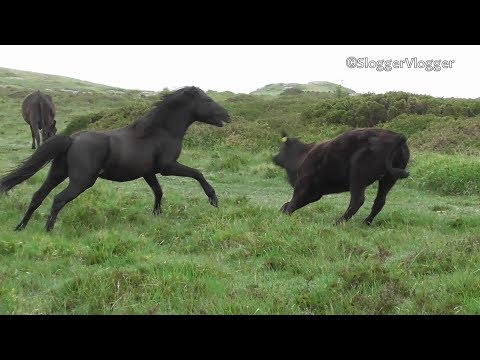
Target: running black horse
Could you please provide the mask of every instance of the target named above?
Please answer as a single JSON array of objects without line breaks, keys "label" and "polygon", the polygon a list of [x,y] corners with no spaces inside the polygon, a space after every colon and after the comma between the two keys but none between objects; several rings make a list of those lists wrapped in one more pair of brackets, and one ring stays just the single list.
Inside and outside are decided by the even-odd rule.
[{"label": "running black horse", "polygon": [[42,130],[42,140],[43,142],[52,136],[55,135],[57,130],[55,126],[56,124],[55,116],[56,110],[51,96],[38,91],[36,91],[28,95],[24,100],[22,104],[22,115],[26,123],[30,124],[30,128],[32,137],[32,149],[36,149],[35,140],[38,146],[40,146],[40,137],[39,130]]},{"label": "running black horse", "polygon": [[104,132],[84,131],[69,136],[57,135],[51,138],[39,147],[35,153],[9,174],[0,179],[0,193],[5,192],[31,177],[48,162],[53,161],[46,180],[33,197],[26,213],[16,230],[24,229],[33,213],[51,191],[68,177],[69,185],[54,198],[50,215],[46,223],[46,231],[52,230],[59,212],[63,207],[93,185],[98,177],[117,182],[131,181],[143,177],[152,190],[155,198],[153,211],[156,216],[161,212],[160,205],[163,193],[156,176],[157,172],[165,176],[179,176],[193,178],[199,182],[208,198],[211,205],[218,207],[218,200],[213,188],[199,171],[176,162],[181,153],[183,137],[191,124],[197,121],[220,127],[231,120],[228,112],[197,87],[186,87],[165,96],[149,113],[125,127]]}]

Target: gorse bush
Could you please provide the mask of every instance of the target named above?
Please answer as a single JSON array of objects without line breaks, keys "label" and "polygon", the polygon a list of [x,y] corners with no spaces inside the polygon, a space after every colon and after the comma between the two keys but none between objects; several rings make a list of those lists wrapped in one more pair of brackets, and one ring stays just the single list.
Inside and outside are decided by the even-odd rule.
[{"label": "gorse bush", "polygon": [[82,115],[74,117],[64,130],[64,134],[72,134],[78,131],[87,129],[98,130],[102,130],[118,128],[126,126],[147,113],[152,107],[153,100],[139,100],[132,104],[126,105],[119,108]]},{"label": "gorse bush", "polygon": [[338,124],[345,124],[356,127],[369,127],[384,123],[393,119],[402,114],[413,115],[421,115],[430,114],[439,116],[464,117],[472,117],[480,114],[480,102],[476,100],[460,99],[444,99],[423,95],[419,95],[402,92],[389,92],[384,94],[364,94],[356,96],[352,96],[319,100],[318,103],[307,108],[302,112],[302,117],[306,119],[313,120],[323,123]]},{"label": "gorse bush", "polygon": [[449,154],[458,153],[474,155],[480,155],[480,116],[475,118],[457,119],[448,118],[443,121],[437,121],[433,122],[423,131],[419,132],[412,136],[410,143],[412,146],[420,150],[427,150]]},{"label": "gorse bush", "polygon": [[442,124],[446,121],[454,118],[448,117],[440,117],[436,115],[431,114],[425,115],[413,115],[403,114],[386,123],[382,124],[381,128],[382,127],[394,131],[401,133],[408,138],[417,133],[421,132],[429,127],[433,123],[440,123]]},{"label": "gorse bush", "polygon": [[101,111],[103,112],[99,112],[82,115],[79,115],[73,118],[71,122],[67,125],[63,132],[64,135],[69,135],[79,131],[84,130],[94,123],[101,119],[105,116],[105,112]]}]

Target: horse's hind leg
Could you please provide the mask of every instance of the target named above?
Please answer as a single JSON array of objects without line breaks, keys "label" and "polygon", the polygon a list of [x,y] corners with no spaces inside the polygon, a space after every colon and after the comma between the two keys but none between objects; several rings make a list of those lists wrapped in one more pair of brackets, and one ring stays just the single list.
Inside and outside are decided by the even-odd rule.
[{"label": "horse's hind leg", "polygon": [[147,183],[151,188],[154,194],[155,198],[154,207],[153,211],[154,215],[159,215],[161,212],[161,201],[163,194],[163,193],[157,178],[156,179],[155,173],[151,175],[145,176],[144,178]]},{"label": "horse's hind leg", "polygon": [[379,184],[376,198],[375,198],[373,206],[370,214],[364,221],[365,224],[370,225],[375,217],[382,209],[385,203],[387,194],[392,188],[396,181],[394,178],[387,174],[383,179],[379,181]]},{"label": "horse's hind leg", "polygon": [[46,230],[50,232],[53,228],[56,221],[57,216],[60,211],[67,203],[71,201],[77,197],[86,190],[92,186],[93,186],[97,178],[98,177],[87,177],[80,180],[73,181],[70,179],[69,185],[61,192],[55,196],[50,215],[46,223]]},{"label": "horse's hind leg", "polygon": [[65,157],[63,156],[54,160],[50,169],[47,177],[45,181],[42,185],[33,196],[29,207],[22,220],[15,229],[17,231],[23,230],[25,228],[34,212],[42,203],[43,201],[53,189],[66,179],[67,175],[67,170]]},{"label": "horse's hind leg", "polygon": [[37,143],[39,147],[40,145],[40,137],[38,129],[39,128],[31,125],[30,124],[30,128],[32,137],[32,149],[36,149],[35,140]]},{"label": "horse's hind leg", "polygon": [[108,153],[108,139],[99,135],[91,134],[79,139],[78,136],[70,147],[66,156],[67,160],[69,183],[67,187],[61,192],[55,196],[52,206],[50,215],[46,223],[46,230],[50,232],[53,228],[58,214],[65,205],[77,197],[86,190],[94,185]]},{"label": "horse's hind leg", "polygon": [[32,129],[31,128],[32,142],[32,149],[36,149],[35,140],[35,136]]},{"label": "horse's hind leg", "polygon": [[335,223],[338,224],[344,221],[348,221],[353,215],[355,215],[360,208],[363,204],[365,200],[365,192],[366,186],[354,184],[350,189],[351,197],[349,205],[343,216],[337,219]]}]

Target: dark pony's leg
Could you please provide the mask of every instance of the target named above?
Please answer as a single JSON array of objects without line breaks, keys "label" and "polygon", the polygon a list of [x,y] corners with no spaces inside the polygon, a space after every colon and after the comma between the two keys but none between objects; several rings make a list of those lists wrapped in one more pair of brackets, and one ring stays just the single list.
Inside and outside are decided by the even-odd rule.
[{"label": "dark pony's leg", "polygon": [[46,223],[46,230],[50,232],[53,228],[56,221],[57,216],[60,211],[67,203],[71,201],[77,197],[86,190],[92,186],[93,186],[97,178],[89,176],[82,179],[73,181],[70,178],[70,182],[66,189],[65,189],[56,196],[55,196],[50,215]]},{"label": "dark pony's leg", "polygon": [[295,211],[311,203],[319,200],[322,196],[314,186],[312,186],[309,177],[304,177],[296,181],[293,195],[291,201],[284,204],[281,209],[282,212],[289,215]]},{"label": "dark pony's leg", "polygon": [[17,231],[23,230],[25,228],[34,212],[42,203],[43,201],[53,189],[66,179],[68,173],[67,171],[66,160],[64,156],[63,156],[54,160],[50,169],[47,177],[45,181],[39,189],[33,196],[29,207],[22,220],[15,229]]},{"label": "dark pony's leg", "polygon": [[55,196],[52,206],[50,215],[46,223],[46,230],[50,232],[53,228],[58,214],[65,205],[77,197],[86,190],[94,185],[108,153],[108,143],[105,138],[101,139],[93,137],[87,137],[81,140],[76,140],[71,146],[67,154],[67,158],[69,185],[61,192]]},{"label": "dark pony's leg", "polygon": [[30,116],[29,119],[30,126],[32,137],[32,149],[36,149],[35,142],[36,140],[37,146],[40,146],[40,136],[39,132],[38,125],[33,116]]},{"label": "dark pony's leg", "polygon": [[184,165],[177,162],[175,162],[161,169],[160,173],[165,176],[175,176],[188,177],[193,178],[199,182],[208,198],[211,205],[218,207],[218,201],[217,197],[213,188],[205,179],[202,173],[197,170]]},{"label": "dark pony's leg", "polygon": [[157,178],[156,178],[155,174],[150,174],[152,175],[145,176],[144,178],[147,183],[151,188],[154,194],[155,198],[154,207],[153,211],[154,215],[159,215],[161,212],[161,201],[163,194],[163,193]]},{"label": "dark pony's leg", "polygon": [[370,225],[375,217],[382,209],[385,203],[387,194],[392,188],[397,181],[387,174],[383,179],[379,181],[379,184],[376,198],[375,198],[373,206],[370,214],[364,221],[365,224]]},{"label": "dark pony's leg", "polygon": [[357,184],[353,184],[350,189],[351,197],[349,205],[343,216],[336,220],[336,225],[344,221],[348,221],[352,216],[356,214],[356,213],[363,204],[365,200],[365,191],[366,187],[362,185]]},{"label": "dark pony's leg", "polygon": [[36,149],[35,140],[35,135],[33,130],[31,126],[30,127],[32,138],[32,149]]},{"label": "dark pony's leg", "polygon": [[375,160],[372,156],[372,152],[367,149],[361,149],[352,157],[350,171],[350,202],[348,207],[344,214],[340,218],[336,220],[335,224],[338,224],[344,221],[348,221],[353,215],[355,215],[360,208],[364,204],[365,198],[365,191],[367,186],[373,182],[372,174],[365,170],[372,166],[372,165]]}]

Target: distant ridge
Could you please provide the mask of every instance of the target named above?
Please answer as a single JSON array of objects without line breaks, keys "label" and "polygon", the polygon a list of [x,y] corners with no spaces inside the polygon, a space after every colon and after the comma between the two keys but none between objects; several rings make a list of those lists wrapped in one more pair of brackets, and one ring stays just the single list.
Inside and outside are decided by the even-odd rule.
[{"label": "distant ridge", "polygon": [[279,95],[286,90],[290,89],[294,89],[303,91],[324,92],[334,92],[340,87],[341,90],[346,92],[350,94],[355,94],[355,91],[337,84],[326,81],[313,81],[306,84],[292,83],[279,83],[269,84],[250,93],[250,94],[255,95],[270,95],[274,96]]},{"label": "distant ridge", "polygon": [[0,86],[3,87],[10,86],[14,87],[16,86],[24,88],[57,90],[72,91],[108,92],[118,92],[122,93],[127,91],[126,89],[118,88],[76,79],[68,77],[62,76],[45,74],[27,71],[4,68],[0,67]]}]

